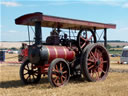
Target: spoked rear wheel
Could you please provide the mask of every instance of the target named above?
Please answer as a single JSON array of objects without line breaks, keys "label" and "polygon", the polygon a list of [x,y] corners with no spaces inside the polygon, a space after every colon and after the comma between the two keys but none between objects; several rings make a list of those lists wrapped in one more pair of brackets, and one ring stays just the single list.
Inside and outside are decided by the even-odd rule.
[{"label": "spoked rear wheel", "polygon": [[86,80],[87,79],[89,81],[93,81],[91,82],[96,81],[103,80],[107,77],[109,69],[109,61],[110,63],[109,59],[109,55],[107,51],[101,44],[95,43],[96,44],[91,44],[88,46],[87,46],[86,50],[83,54],[81,60],[82,64],[81,62],[82,65],[81,66],[83,74]]},{"label": "spoked rear wheel", "polygon": [[40,68],[37,68],[33,66],[35,65],[29,62],[31,61],[27,60],[25,61],[24,61],[20,68],[20,77],[23,83],[25,84],[29,84],[38,83],[41,78]]},{"label": "spoked rear wheel", "polygon": [[70,76],[70,71],[69,66],[65,60],[63,59],[58,58],[54,60],[53,60],[50,65],[49,67],[48,74],[48,78],[52,86],[57,87],[62,86],[68,83]]}]

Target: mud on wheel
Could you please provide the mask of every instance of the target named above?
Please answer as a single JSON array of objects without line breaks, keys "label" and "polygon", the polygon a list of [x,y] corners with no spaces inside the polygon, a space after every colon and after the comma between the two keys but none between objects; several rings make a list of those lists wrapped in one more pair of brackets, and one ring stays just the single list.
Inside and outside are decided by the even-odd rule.
[{"label": "mud on wheel", "polygon": [[70,71],[68,63],[63,59],[58,58],[54,60],[53,60],[50,65],[48,71],[48,78],[50,82],[51,85],[55,87],[63,86],[64,85],[68,83],[70,76]]},{"label": "mud on wheel", "polygon": [[41,78],[40,68],[37,68],[34,66],[35,65],[29,62],[31,61],[27,60],[25,61],[24,61],[20,68],[20,77],[23,83],[25,84],[29,84],[38,83]]},{"label": "mud on wheel", "polygon": [[81,68],[84,76],[86,80],[94,82],[95,81],[103,80],[107,77],[109,69],[109,64],[110,60],[109,59],[109,55],[107,51],[101,44],[95,43],[96,44],[91,44],[87,46],[83,52],[81,59]]}]

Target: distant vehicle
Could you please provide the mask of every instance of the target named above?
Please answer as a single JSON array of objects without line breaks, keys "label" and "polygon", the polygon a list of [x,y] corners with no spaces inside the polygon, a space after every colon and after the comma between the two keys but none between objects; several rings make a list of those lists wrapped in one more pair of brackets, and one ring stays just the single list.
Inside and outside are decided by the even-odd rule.
[{"label": "distant vehicle", "polygon": [[120,59],[121,64],[128,64],[128,46],[125,46],[122,51],[122,53]]},{"label": "distant vehicle", "polygon": [[16,50],[7,50],[9,51],[4,51],[10,54],[18,54],[18,51]]},{"label": "distant vehicle", "polygon": [[9,54],[13,54],[14,52],[11,50],[8,51]]}]

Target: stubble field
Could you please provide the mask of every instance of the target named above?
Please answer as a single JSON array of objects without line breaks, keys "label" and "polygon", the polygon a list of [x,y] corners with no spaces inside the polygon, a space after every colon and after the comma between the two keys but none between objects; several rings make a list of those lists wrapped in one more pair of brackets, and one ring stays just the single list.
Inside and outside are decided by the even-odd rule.
[{"label": "stubble field", "polygon": [[[111,66],[110,66],[114,71],[109,72],[109,74],[106,80],[105,81],[95,82],[89,82],[81,80],[70,80],[70,82],[65,86],[57,88],[54,88],[49,84],[48,79],[47,77],[43,77],[42,75],[42,79],[38,84],[34,85],[23,85],[21,81],[20,82],[19,72],[20,64],[8,64],[4,63],[0,64],[0,96],[128,96],[128,65],[126,65],[116,64],[117,61],[119,61],[119,57],[112,57],[111,60]],[[10,56],[8,53],[7,58],[11,57]],[[13,60],[17,60],[16,56]],[[117,70],[122,70],[120,71],[115,71]],[[7,60],[9,60],[8,58]],[[126,71],[123,71],[124,70]]]}]

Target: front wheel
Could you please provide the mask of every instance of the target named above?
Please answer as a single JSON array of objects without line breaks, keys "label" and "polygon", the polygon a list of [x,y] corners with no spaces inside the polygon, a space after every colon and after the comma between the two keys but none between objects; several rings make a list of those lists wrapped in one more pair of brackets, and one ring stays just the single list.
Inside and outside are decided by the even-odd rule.
[{"label": "front wheel", "polygon": [[50,65],[48,71],[48,76],[49,82],[50,82],[52,86],[57,87],[62,86],[68,83],[70,76],[70,71],[68,63],[63,59],[59,58],[58,58],[54,60],[53,60]]},{"label": "front wheel", "polygon": [[24,84],[29,84],[38,83],[41,78],[40,68],[36,68],[34,64],[33,64],[29,62],[31,61],[27,60],[25,61],[24,61],[20,68],[20,77],[21,79]]}]

